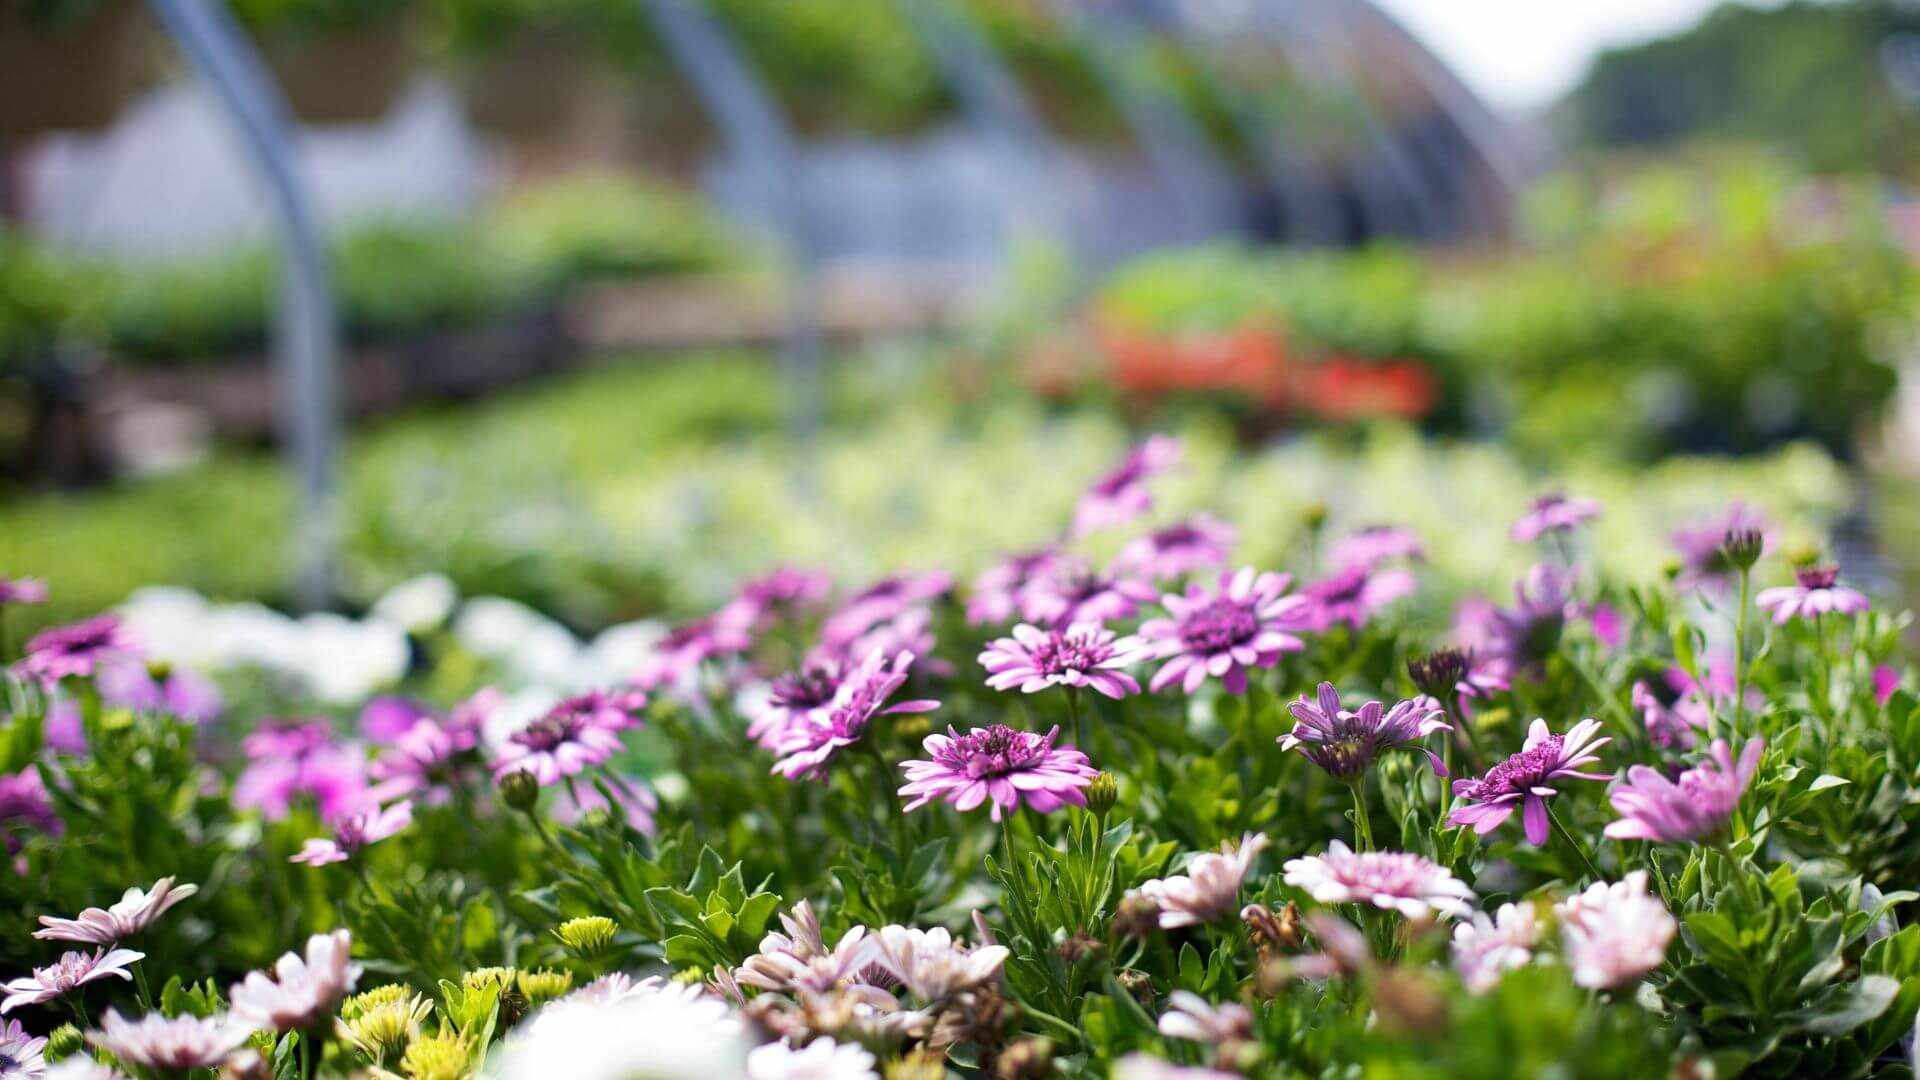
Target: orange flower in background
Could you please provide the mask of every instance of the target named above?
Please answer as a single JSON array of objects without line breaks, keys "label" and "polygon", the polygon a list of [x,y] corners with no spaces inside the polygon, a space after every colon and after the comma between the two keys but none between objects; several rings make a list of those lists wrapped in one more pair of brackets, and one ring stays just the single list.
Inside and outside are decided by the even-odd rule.
[{"label": "orange flower in background", "polygon": [[1314,366],[1309,372],[1304,396],[1307,410],[1330,420],[1354,420],[1385,417],[1415,419],[1431,411],[1438,395],[1433,375],[1425,366],[1413,361],[1365,361],[1335,356]]}]

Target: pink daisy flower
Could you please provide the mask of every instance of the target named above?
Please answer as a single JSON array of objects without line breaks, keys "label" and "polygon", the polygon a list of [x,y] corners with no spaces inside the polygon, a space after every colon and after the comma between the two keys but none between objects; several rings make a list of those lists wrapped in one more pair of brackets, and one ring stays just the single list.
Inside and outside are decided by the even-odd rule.
[{"label": "pink daisy flower", "polygon": [[87,1033],[87,1041],[109,1052],[122,1063],[175,1076],[192,1070],[217,1068],[252,1034],[249,1028],[224,1015],[207,1018],[185,1015],[171,1017],[155,1012],[132,1022],[109,1008],[98,1030]]},{"label": "pink daisy flower", "polygon": [[1678,925],[1660,900],[1648,893],[1646,870],[1635,870],[1619,883],[1595,883],[1557,907],[1566,959],[1575,983],[1590,990],[1610,990],[1629,986],[1660,966]]},{"label": "pink daisy flower", "polygon": [[1106,527],[1125,523],[1150,510],[1153,504],[1146,480],[1173,467],[1183,454],[1179,440],[1169,436],[1155,435],[1133,448],[1114,469],[1094,483],[1082,496],[1075,508],[1071,530],[1074,536],[1082,536]]},{"label": "pink daisy flower", "polygon": [[199,886],[192,884],[175,885],[173,877],[162,877],[149,891],[135,887],[127,889],[120,900],[107,909],[87,908],[73,920],[41,915],[38,920],[44,928],[35,932],[33,937],[43,940],[56,940],[95,945],[111,945],[141,933],[172,907],[195,894]]},{"label": "pink daisy flower", "polygon": [[1377,525],[1363,528],[1335,542],[1330,549],[1330,557],[1334,566],[1342,569],[1360,567],[1371,570],[1387,562],[1398,560],[1419,560],[1425,557],[1424,546],[1411,530],[1387,525]]},{"label": "pink daisy flower", "polygon": [[604,762],[623,747],[618,732],[635,724],[630,714],[609,702],[604,696],[591,694],[563,700],[541,717],[509,737],[499,754],[491,762],[496,779],[514,771],[527,771],[544,787]]},{"label": "pink daisy flower", "polygon": [[304,843],[301,851],[290,857],[289,861],[314,866],[346,861],[364,847],[397,834],[412,823],[412,804],[410,800],[402,800],[386,808],[375,807],[349,817],[336,826],[333,838],[309,838]]},{"label": "pink daisy flower", "polygon": [[1060,560],[1056,549],[1049,547],[1035,551],[1008,555],[972,580],[965,617],[970,625],[1006,622],[1016,612],[1020,590],[1032,579],[1050,574]]},{"label": "pink daisy flower", "polygon": [[831,587],[831,577],[822,572],[782,566],[742,584],[734,599],[721,609],[718,618],[722,623],[751,629],[802,610],[825,599]]},{"label": "pink daisy flower", "polygon": [[1697,741],[1696,731],[1707,728],[1710,716],[1707,703],[1694,690],[1678,690],[1671,676],[1652,682],[1637,679],[1631,690],[1631,706],[1640,715],[1650,743],[1661,749],[1691,748]]},{"label": "pink daisy flower", "polygon": [[1521,751],[1494,765],[1481,778],[1456,781],[1452,792],[1461,802],[1446,819],[1449,826],[1472,826],[1482,836],[1498,827],[1517,810],[1522,810],[1526,839],[1535,846],[1544,846],[1551,831],[1546,799],[1558,794],[1556,783],[1571,779],[1610,781],[1612,775],[1584,772],[1580,769],[1599,760],[1594,751],[1609,742],[1611,738],[1595,738],[1600,726],[1596,720],[1584,719],[1562,735],[1551,734],[1544,720],[1535,719]]},{"label": "pink daisy flower", "polygon": [[1303,618],[1305,628],[1322,633],[1339,624],[1345,624],[1356,630],[1361,629],[1388,605],[1412,593],[1417,585],[1412,572],[1402,569],[1373,570],[1361,565],[1353,565],[1303,587],[1300,594],[1307,602]]},{"label": "pink daisy flower", "polygon": [[0,1077],[34,1080],[45,1075],[44,1053],[47,1039],[43,1037],[32,1037],[17,1020],[0,1022]]},{"label": "pink daisy flower", "polygon": [[780,756],[772,771],[790,780],[818,777],[838,751],[859,741],[875,716],[904,713],[925,713],[939,708],[937,700],[908,700],[883,708],[887,700],[906,682],[914,656],[904,652],[890,658],[876,650],[846,675],[824,715],[818,714],[788,727],[773,750]]},{"label": "pink daisy flower", "polygon": [[49,686],[67,677],[84,677],[92,675],[101,664],[110,660],[136,659],[139,652],[138,644],[116,615],[101,615],[76,624],[43,630],[28,641],[23,658],[15,666],[21,674]]},{"label": "pink daisy flower", "polygon": [[334,741],[331,729],[324,720],[306,723],[262,728],[244,738],[242,746],[250,762],[234,783],[232,802],[239,809],[257,809],[269,822],[285,819],[296,796],[312,795],[324,821],[334,822],[362,808],[367,796],[367,760],[361,747]]},{"label": "pink daisy flower", "polygon": [[1451,948],[1453,965],[1470,992],[1478,994],[1491,990],[1506,972],[1530,963],[1541,936],[1541,927],[1535,904],[1503,904],[1491,919],[1485,912],[1475,912],[1471,921],[1456,924]]},{"label": "pink daisy flower", "polygon": [[919,574],[901,574],[884,578],[846,600],[822,625],[820,636],[823,645],[830,650],[839,651],[876,625],[895,618],[910,608],[930,603],[949,591],[952,584],[951,577],[942,571]]},{"label": "pink daisy flower", "polygon": [[1210,590],[1195,582],[1181,595],[1167,594],[1161,600],[1171,617],[1146,621],[1140,628],[1140,635],[1149,642],[1156,656],[1166,660],[1151,679],[1150,688],[1154,693],[1178,681],[1187,693],[1196,692],[1208,676],[1218,677],[1231,693],[1245,692],[1248,667],[1273,667],[1282,653],[1303,649],[1303,642],[1288,631],[1301,629],[1308,601],[1283,594],[1290,581],[1288,574],[1257,573],[1246,567],[1236,573],[1222,576],[1216,589]]},{"label": "pink daisy flower", "polygon": [[780,675],[770,682],[765,703],[752,707],[747,735],[765,749],[772,751],[793,727],[826,719],[826,711],[833,702],[841,686],[841,665],[836,659],[811,659],[799,670]]},{"label": "pink daisy flower", "polygon": [[1238,539],[1237,530],[1232,526],[1206,514],[1199,514],[1187,520],[1152,531],[1129,542],[1120,552],[1115,565],[1121,569],[1159,581],[1174,580],[1196,571],[1224,566]]},{"label": "pink daisy flower", "polygon": [[1237,846],[1229,843],[1220,852],[1205,852],[1192,857],[1183,874],[1143,882],[1137,892],[1153,902],[1159,910],[1158,923],[1164,929],[1206,924],[1237,910],[1239,892],[1255,858],[1271,843],[1266,834],[1246,833]]},{"label": "pink daisy flower", "polygon": [[345,928],[310,936],[304,954],[289,951],[281,956],[270,973],[255,970],[231,988],[228,996],[233,1018],[253,1029],[279,1031],[307,1030],[332,1017],[341,999],[355,987],[361,968],[350,961],[351,935]]},{"label": "pink daisy flower", "polygon": [[1291,732],[1278,740],[1283,750],[1297,750],[1333,777],[1348,782],[1364,774],[1380,754],[1392,749],[1410,748],[1424,752],[1436,777],[1448,772],[1440,757],[1418,743],[1436,731],[1452,731],[1442,711],[1430,704],[1431,699],[1402,700],[1389,709],[1378,701],[1367,701],[1358,711],[1343,709],[1336,688],[1329,682],[1320,683],[1314,700],[1303,697],[1288,706],[1297,723]]},{"label": "pink daisy flower", "polygon": [[1764,741],[1758,735],[1747,742],[1736,764],[1726,740],[1715,740],[1710,747],[1708,761],[1682,772],[1675,782],[1654,769],[1638,764],[1629,767],[1626,781],[1611,792],[1610,801],[1622,819],[1608,825],[1603,834],[1613,839],[1639,839],[1662,843],[1693,843],[1705,840],[1724,830],[1757,771],[1764,748]]},{"label": "pink daisy flower", "polygon": [[1018,688],[1025,693],[1036,693],[1050,686],[1089,687],[1114,700],[1140,692],[1139,683],[1122,669],[1150,655],[1143,640],[1134,636],[1120,637],[1096,624],[1084,623],[1061,629],[1043,630],[1029,624],[1016,625],[1011,636],[991,642],[978,660],[989,673],[986,684],[997,691]]},{"label": "pink daisy flower", "polygon": [[55,999],[80,986],[107,977],[116,977],[132,982],[127,966],[144,958],[145,954],[134,950],[97,948],[93,953],[69,950],[55,964],[33,970],[32,975],[11,980],[1,987],[7,995],[0,1003],[0,1015],[24,1005],[38,1005]]},{"label": "pink daisy flower", "polygon": [[1302,889],[1322,904],[1359,903],[1397,912],[1408,918],[1421,918],[1433,914],[1454,918],[1466,917],[1472,909],[1473,892],[1441,866],[1418,854],[1389,852],[1354,852],[1338,840],[1331,842],[1326,855],[1301,857],[1286,862],[1284,879],[1287,884]]},{"label": "pink daisy flower", "polygon": [[1775,624],[1784,624],[1795,618],[1812,619],[1828,613],[1852,615],[1868,610],[1870,603],[1866,596],[1850,587],[1838,585],[1838,568],[1828,565],[1796,569],[1796,585],[1769,588],[1760,592],[1755,600],[1758,607],[1772,612]]},{"label": "pink daisy flower", "polygon": [[1569,496],[1562,493],[1551,493],[1537,498],[1526,513],[1512,525],[1511,536],[1517,542],[1530,543],[1552,532],[1569,531],[1598,516],[1602,510],[1601,504],[1595,500]]},{"label": "pink daisy flower", "polygon": [[1097,774],[1081,751],[1070,747],[1055,747],[1058,725],[1043,736],[997,724],[960,734],[956,730],[928,735],[922,744],[931,759],[903,762],[907,782],[897,793],[913,799],[904,808],[908,813],[938,799],[948,801],[959,811],[969,811],[991,800],[990,818],[998,822],[1006,812],[1016,811],[1022,804],[1044,815],[1068,804],[1086,806],[1083,789]]},{"label": "pink daisy flower", "polygon": [[1127,576],[1096,572],[1082,560],[1056,564],[1052,571],[1029,579],[1020,592],[1018,600],[1022,616],[1028,622],[1052,626],[1066,626],[1078,623],[1099,623],[1132,617],[1142,604],[1150,603],[1158,594],[1146,581]]},{"label": "pink daisy flower", "polygon": [[667,688],[684,688],[690,684],[701,666],[710,660],[739,653],[751,647],[752,639],[748,628],[714,614],[677,626],[655,643],[650,654],[640,665],[633,678],[634,684],[644,690],[651,691]]},{"label": "pink daisy flower", "polygon": [[0,606],[36,605],[44,602],[48,594],[47,587],[44,580],[27,577],[8,579],[0,576]]}]

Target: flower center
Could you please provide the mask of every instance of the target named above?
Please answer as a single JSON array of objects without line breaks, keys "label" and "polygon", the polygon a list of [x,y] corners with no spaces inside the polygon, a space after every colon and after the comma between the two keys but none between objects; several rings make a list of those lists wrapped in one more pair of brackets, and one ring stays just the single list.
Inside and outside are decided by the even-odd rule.
[{"label": "flower center", "polygon": [[1190,651],[1205,653],[1221,652],[1251,639],[1259,629],[1258,620],[1247,605],[1225,597],[1215,599],[1206,607],[1190,613],[1181,623],[1180,638]]},{"label": "flower center", "polygon": [[537,751],[550,751],[575,737],[579,729],[579,718],[573,713],[551,713],[531,723],[512,737],[514,741]]},{"label": "flower center", "polygon": [[1023,769],[1045,754],[1048,744],[1044,737],[1016,730],[1003,725],[993,725],[961,736],[950,745],[949,752],[952,766],[963,769],[968,776],[975,778],[998,777]]},{"label": "flower center", "polygon": [[838,683],[834,670],[829,665],[814,665],[777,678],[772,685],[770,696],[776,706],[793,710],[806,710],[820,707],[832,700]]},{"label": "flower center", "polygon": [[1096,642],[1086,635],[1069,635],[1056,632],[1031,651],[1033,666],[1045,675],[1057,675],[1069,671],[1086,671],[1095,667],[1106,658],[1106,650],[1099,648]]},{"label": "flower center", "polygon": [[1815,566],[1802,568],[1796,571],[1796,581],[1803,589],[1830,589],[1837,583],[1838,567],[1830,566]]},{"label": "flower center", "polygon": [[1523,794],[1533,787],[1540,786],[1560,760],[1563,740],[1562,736],[1553,734],[1532,749],[1519,752],[1492,767],[1483,778],[1476,783],[1467,797],[1478,802],[1513,794]]}]

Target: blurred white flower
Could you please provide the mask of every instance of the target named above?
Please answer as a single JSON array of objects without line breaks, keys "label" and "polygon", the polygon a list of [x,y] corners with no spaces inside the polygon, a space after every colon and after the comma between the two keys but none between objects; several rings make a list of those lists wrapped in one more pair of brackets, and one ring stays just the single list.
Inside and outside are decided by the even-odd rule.
[{"label": "blurred white flower", "polygon": [[540,1010],[515,1030],[488,1060],[483,1075],[498,1080],[548,1080],[557,1076],[575,1080],[713,1080],[746,1077],[750,1043],[744,1025],[723,1000],[705,993],[700,987],[647,979],[618,994],[577,992]]},{"label": "blurred white flower", "polygon": [[442,573],[426,573],[408,579],[392,587],[370,606],[370,614],[388,621],[410,632],[419,633],[436,629],[446,622],[458,601],[458,591],[453,581]]},{"label": "blurred white flower", "polygon": [[821,1037],[798,1049],[783,1041],[759,1046],[748,1055],[747,1074],[750,1080],[872,1080],[877,1077],[874,1054],[855,1043],[837,1044],[833,1038]]}]

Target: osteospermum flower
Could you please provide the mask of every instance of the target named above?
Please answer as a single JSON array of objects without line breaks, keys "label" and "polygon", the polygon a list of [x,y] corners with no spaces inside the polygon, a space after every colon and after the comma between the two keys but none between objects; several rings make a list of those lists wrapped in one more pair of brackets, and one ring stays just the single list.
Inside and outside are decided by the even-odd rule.
[{"label": "osteospermum flower", "polygon": [[110,945],[143,932],[172,907],[195,894],[199,887],[194,884],[175,885],[173,876],[160,878],[149,891],[135,887],[127,888],[120,900],[107,909],[87,908],[73,920],[41,915],[38,920],[43,928],[34,933],[34,938],[97,945]]},{"label": "osteospermum flower", "polygon": [[1329,552],[1333,565],[1340,568],[1361,567],[1372,569],[1393,560],[1416,560],[1424,558],[1424,546],[1411,530],[1388,525],[1377,525],[1363,528],[1335,542]]},{"label": "osteospermum flower", "polygon": [[1726,740],[1715,740],[1710,747],[1708,761],[1682,772],[1677,781],[1671,781],[1655,769],[1636,764],[1628,769],[1626,781],[1611,793],[1611,802],[1622,818],[1606,826],[1605,836],[1616,839],[1637,839],[1668,843],[1691,843],[1708,839],[1724,830],[1757,771],[1765,742],[1757,735],[1746,744],[1736,764]]},{"label": "osteospermum flower", "polygon": [[902,574],[884,578],[849,598],[822,624],[820,635],[823,646],[834,651],[842,650],[877,624],[894,619],[910,608],[930,603],[949,591],[953,582],[948,574],[938,572]]},{"label": "osteospermum flower", "polygon": [[102,700],[110,705],[146,712],[165,712],[187,721],[197,723],[212,720],[218,716],[223,705],[219,689],[210,680],[185,668],[162,664],[149,664],[130,659],[102,661],[97,670],[96,685]]},{"label": "osteospermum flower", "polygon": [[294,725],[264,727],[248,735],[241,744],[250,763],[235,781],[232,799],[238,809],[257,809],[269,821],[285,819],[296,796],[312,795],[324,821],[337,821],[359,810],[364,804],[367,786],[367,761],[362,747],[335,741],[330,727],[324,720]]},{"label": "osteospermum flower", "polygon": [[103,1018],[99,1029],[88,1033],[86,1041],[109,1052],[123,1064],[170,1073],[217,1068],[249,1038],[250,1029],[226,1015],[203,1018],[190,1015],[170,1016],[155,1012],[133,1022],[110,1008]]},{"label": "osteospermum flower", "polygon": [[1154,693],[1178,681],[1188,694],[1197,691],[1207,677],[1217,677],[1231,693],[1245,692],[1248,668],[1274,666],[1282,653],[1301,650],[1305,644],[1289,631],[1301,628],[1307,602],[1300,598],[1283,595],[1290,581],[1289,575],[1242,570],[1222,577],[1214,590],[1191,584],[1183,595],[1167,595],[1161,600],[1171,617],[1146,621],[1139,629],[1158,657],[1166,660],[1151,679],[1150,688]]},{"label": "osteospermum flower", "polygon": [[412,823],[412,804],[410,800],[402,800],[386,808],[374,807],[351,816],[336,825],[333,838],[310,838],[305,841],[301,851],[290,857],[288,861],[316,866],[345,861],[366,846],[397,834]]},{"label": "osteospermum flower", "polygon": [[1474,993],[1483,993],[1493,988],[1507,971],[1521,967],[1530,962],[1541,935],[1541,927],[1535,905],[1531,903],[1501,905],[1493,917],[1477,911],[1470,921],[1456,924],[1451,947],[1454,967],[1469,990]]},{"label": "osteospermum flower", "polygon": [[1132,617],[1143,604],[1150,603],[1157,594],[1151,584],[1124,574],[1102,573],[1078,561],[1058,564],[1051,572],[1030,578],[1020,591],[1018,602],[1022,616],[1029,622],[1053,626],[1104,622]]},{"label": "osteospermum flower", "polygon": [[11,1079],[32,1080],[45,1075],[44,1051],[47,1041],[45,1037],[31,1037],[18,1020],[0,1022],[0,1077]]},{"label": "osteospermum flower", "polygon": [[943,1002],[998,979],[1011,950],[988,940],[971,948],[942,927],[929,930],[892,925],[881,928],[873,941],[875,959],[912,994],[929,1003]]},{"label": "osteospermum flower", "polygon": [[1449,826],[1473,826],[1480,835],[1491,832],[1518,810],[1522,810],[1525,835],[1534,846],[1544,846],[1550,833],[1550,820],[1546,799],[1557,794],[1557,783],[1571,779],[1610,781],[1612,775],[1579,771],[1599,758],[1592,752],[1612,740],[1595,737],[1601,725],[1593,719],[1584,719],[1562,735],[1551,734],[1544,720],[1535,719],[1521,751],[1494,765],[1481,778],[1456,781],[1452,793],[1462,801],[1446,819]]},{"label": "osteospermum flower", "polygon": [[831,578],[823,572],[787,567],[781,567],[743,583],[733,599],[719,613],[720,622],[751,629],[790,614],[824,599],[831,587]]},{"label": "osteospermum flower", "polygon": [[38,769],[31,764],[16,774],[0,773],[0,840],[9,854],[17,851],[20,841],[16,833],[22,828],[42,833],[57,834],[62,826]]},{"label": "osteospermum flower", "polygon": [[1532,542],[1549,533],[1568,531],[1598,516],[1603,508],[1596,500],[1569,496],[1562,493],[1552,493],[1536,498],[1526,513],[1513,524],[1511,534],[1515,541],[1526,543]]},{"label": "osteospermum flower", "polygon": [[799,1048],[784,1040],[765,1044],[747,1054],[746,1073],[748,1080],[874,1080],[877,1076],[875,1055],[856,1042],[837,1043],[832,1037],[819,1037]]},{"label": "osteospermum flower", "polygon": [[1361,629],[1388,605],[1412,593],[1417,585],[1412,573],[1403,569],[1375,569],[1356,564],[1340,570],[1328,577],[1305,585],[1299,595],[1308,602],[1302,620],[1305,628],[1322,633],[1336,625],[1344,624],[1356,630]]},{"label": "osteospermum flower", "polygon": [[76,624],[44,630],[30,639],[16,669],[23,675],[50,686],[65,678],[90,676],[104,661],[136,658],[139,650],[137,643],[116,615],[101,615]]},{"label": "osteospermum flower", "polygon": [[1182,1066],[1136,1050],[1114,1061],[1111,1080],[1239,1080],[1242,1074],[1200,1066]]},{"label": "osteospermum flower", "polygon": [[646,1075],[678,1078],[743,1076],[751,1045],[742,1022],[725,1001],[695,986],[667,982],[656,977],[631,983],[620,992],[608,995],[597,983],[543,1007],[514,1028],[487,1057],[487,1074],[502,1080],[552,1080],[561,1076],[578,1080],[621,1080],[635,1075],[636,1063],[645,1062]]},{"label": "osteospermum flower", "polygon": [[651,652],[635,672],[632,682],[641,689],[651,691],[666,687],[684,687],[706,661],[739,653],[752,646],[752,638],[746,626],[715,614],[675,627],[654,644]]},{"label": "osteospermum flower", "polygon": [[44,602],[47,596],[47,587],[44,580],[26,577],[9,579],[0,576],[0,607],[11,606],[36,605]]},{"label": "osteospermum flower", "polygon": [[1632,708],[1640,715],[1650,743],[1661,749],[1689,748],[1697,742],[1696,730],[1706,728],[1711,717],[1705,701],[1694,691],[1676,691],[1669,679],[1651,683],[1645,680],[1636,680],[1631,691]]},{"label": "osteospermum flower", "polygon": [[1131,541],[1123,548],[1116,560],[1116,567],[1159,581],[1174,580],[1194,571],[1224,566],[1239,536],[1234,527],[1209,515],[1199,514],[1191,518],[1150,532]]},{"label": "osteospermum flower", "polygon": [[1742,503],[1734,503],[1715,519],[1677,529],[1669,537],[1680,558],[1681,570],[1675,581],[1676,588],[1684,589],[1706,588],[1718,590],[1726,586],[1735,569],[1726,557],[1726,543],[1730,534],[1751,533],[1760,538],[1763,549],[1771,526],[1762,511]]},{"label": "osteospermum flower", "polygon": [[1143,640],[1134,636],[1119,637],[1095,623],[1084,623],[1061,629],[1044,630],[1028,624],[1016,625],[1011,636],[991,642],[978,660],[989,673],[986,684],[997,691],[1017,688],[1030,695],[1051,686],[1089,687],[1114,700],[1140,692],[1139,683],[1122,669],[1150,655]]},{"label": "osteospermum flower", "polygon": [[133,980],[127,966],[143,958],[145,954],[134,950],[97,948],[93,953],[69,951],[53,964],[33,970],[31,975],[15,979],[4,984],[5,998],[0,1004],[0,1015],[23,1005],[38,1005],[55,999],[80,986],[107,977],[116,977],[129,981]]},{"label": "osteospermum flower", "polygon": [[1369,701],[1357,711],[1343,709],[1336,688],[1329,682],[1320,683],[1315,700],[1302,697],[1288,706],[1297,723],[1291,732],[1278,740],[1283,750],[1296,749],[1334,778],[1349,781],[1364,774],[1382,752],[1404,747],[1424,752],[1436,776],[1445,776],[1447,771],[1439,756],[1417,744],[1433,732],[1453,730],[1430,698],[1397,702],[1390,710],[1379,701]]},{"label": "osteospermum flower", "polygon": [[1418,854],[1389,852],[1355,852],[1336,839],[1324,855],[1295,858],[1285,863],[1285,883],[1304,890],[1320,903],[1361,903],[1396,912],[1411,919],[1432,914],[1457,918],[1469,915],[1474,893],[1440,865]]},{"label": "osteospermum flower", "polygon": [[1186,866],[1185,873],[1142,883],[1137,890],[1158,908],[1158,923],[1164,930],[1211,922],[1237,910],[1239,891],[1255,857],[1271,843],[1265,834],[1246,833],[1238,845],[1227,845],[1219,852],[1208,852],[1197,855]]},{"label": "osteospermum flower", "polygon": [[804,955],[781,944],[782,935],[770,935],[763,940],[758,953],[733,974],[739,984],[779,992],[797,992],[826,993],[858,981],[873,958],[874,948],[863,925],[849,928],[833,948],[811,951]]},{"label": "osteospermum flower", "polygon": [[997,724],[960,734],[956,730],[928,735],[922,744],[931,759],[903,762],[907,782],[897,794],[913,798],[903,809],[910,812],[938,799],[947,801],[963,813],[991,800],[990,816],[995,822],[1024,804],[1039,813],[1049,813],[1067,804],[1086,806],[1084,788],[1097,774],[1082,751],[1069,747],[1058,748],[1054,745],[1059,729],[1057,725],[1043,736]]},{"label": "osteospermum flower", "polygon": [[1825,614],[1855,614],[1868,610],[1870,603],[1865,595],[1849,587],[1838,584],[1838,568],[1830,565],[1797,568],[1795,585],[1769,588],[1761,591],[1755,601],[1760,608],[1770,611],[1776,624],[1784,624],[1796,618],[1813,619]]},{"label": "osteospermum flower", "polygon": [[603,763],[622,747],[618,732],[633,724],[631,715],[599,695],[584,695],[559,702],[539,719],[510,736],[491,764],[497,778],[516,771],[530,772],[543,787]]},{"label": "osteospermum flower", "polygon": [[966,608],[967,621],[970,625],[1005,622],[1012,617],[1017,607],[1019,593],[1029,580],[1051,573],[1060,560],[1057,549],[1048,547],[1034,551],[1008,555],[978,575],[972,582]]},{"label": "osteospermum flower", "polygon": [[747,734],[765,749],[772,750],[778,746],[790,728],[803,724],[826,719],[825,713],[836,697],[841,683],[841,665],[832,658],[811,659],[801,668],[774,678],[769,685],[765,701],[753,707]]},{"label": "osteospermum flower", "polygon": [[1660,900],[1647,892],[1647,872],[1638,869],[1616,884],[1596,883],[1557,906],[1567,964],[1577,985],[1594,990],[1617,989],[1631,984],[1660,966],[1678,925]]},{"label": "osteospermum flower", "polygon": [[1490,609],[1484,642],[1490,659],[1497,661],[1502,675],[1535,669],[1557,648],[1565,626],[1583,614],[1585,609],[1573,596],[1573,571],[1546,563],[1534,565],[1516,586],[1516,605],[1507,609]]},{"label": "osteospermum flower", "polygon": [[859,741],[875,716],[904,713],[925,713],[939,708],[937,700],[905,700],[886,707],[887,700],[906,682],[914,656],[907,652],[888,658],[877,649],[845,676],[826,712],[788,726],[773,751],[781,756],[772,771],[791,780],[816,777],[838,751]]},{"label": "osteospermum flower", "polygon": [[309,937],[304,955],[290,951],[280,956],[271,974],[256,970],[231,988],[229,998],[234,1018],[257,1029],[280,1031],[307,1030],[331,1017],[340,1000],[355,987],[361,968],[351,962],[351,935],[345,928]]},{"label": "osteospermum flower", "polygon": [[1189,991],[1176,990],[1168,997],[1169,1010],[1160,1017],[1157,1026],[1163,1036],[1199,1042],[1212,1046],[1250,1039],[1253,1033],[1253,1015],[1247,1007],[1237,1002],[1228,1002],[1216,1005]]},{"label": "osteospermum flower", "polygon": [[1102,528],[1127,522],[1151,509],[1153,501],[1145,482],[1154,475],[1165,471],[1177,463],[1182,453],[1180,441],[1170,436],[1158,435],[1149,438],[1131,450],[1114,469],[1098,480],[1084,493],[1076,505],[1071,526],[1073,535],[1082,536]]}]

